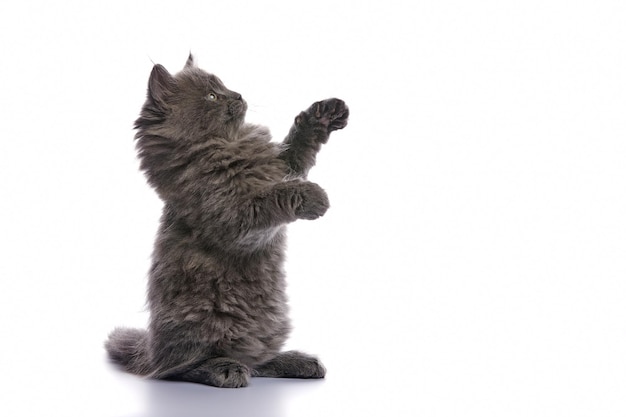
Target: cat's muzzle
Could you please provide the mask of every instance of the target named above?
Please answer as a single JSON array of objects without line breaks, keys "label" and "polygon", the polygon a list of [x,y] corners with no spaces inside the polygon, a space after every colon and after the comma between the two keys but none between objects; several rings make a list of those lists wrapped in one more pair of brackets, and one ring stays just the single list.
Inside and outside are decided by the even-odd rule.
[{"label": "cat's muzzle", "polygon": [[239,117],[244,115],[247,109],[247,104],[244,99],[239,98],[238,100],[234,100],[230,102],[229,107],[229,114],[233,117]]}]

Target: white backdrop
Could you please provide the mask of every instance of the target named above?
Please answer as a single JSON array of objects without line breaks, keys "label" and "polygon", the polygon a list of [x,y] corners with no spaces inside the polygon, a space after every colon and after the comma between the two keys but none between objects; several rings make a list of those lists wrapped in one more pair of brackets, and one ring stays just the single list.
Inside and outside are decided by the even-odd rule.
[{"label": "white backdrop", "polygon": [[[2,322],[0,361],[4,382],[0,414],[10,416],[333,416],[625,416],[626,408],[626,4],[622,1],[335,1],[304,2],[84,2],[4,1],[0,6],[0,188],[3,200],[0,206],[0,315]],[[243,94],[250,105],[248,120],[268,125],[280,141],[297,113],[315,100],[335,96],[345,99],[352,111],[349,127],[332,135],[310,177],[327,189],[333,207],[322,220],[291,225],[288,270],[294,332],[288,346],[319,354],[330,371],[324,381],[254,380],[249,388],[233,390],[145,380],[119,372],[107,362],[101,342],[116,325],[145,325],[144,294],[152,242],[161,205],[140,174],[134,152],[132,124],[141,106],[153,60],[177,72],[191,49],[202,67],[219,75],[230,88]]]}]

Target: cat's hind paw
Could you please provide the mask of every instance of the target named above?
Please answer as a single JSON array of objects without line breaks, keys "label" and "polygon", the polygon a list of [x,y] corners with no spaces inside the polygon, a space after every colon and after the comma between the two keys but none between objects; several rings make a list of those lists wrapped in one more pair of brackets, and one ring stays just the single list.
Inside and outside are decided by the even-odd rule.
[{"label": "cat's hind paw", "polygon": [[165,379],[180,381],[185,381],[226,388],[236,388],[248,386],[251,372],[247,366],[235,360],[224,357],[218,357],[206,361],[195,368],[168,377]]},{"label": "cat's hind paw", "polygon": [[324,378],[326,373],[326,369],[318,358],[298,351],[290,351],[279,353],[275,358],[253,369],[252,376],[267,377],[295,378],[312,379],[317,379]]},{"label": "cat's hind paw", "polygon": [[221,363],[214,365],[213,384],[214,386],[226,388],[234,388],[245,387],[249,384],[250,369],[244,365],[233,361],[231,362],[226,360]]}]

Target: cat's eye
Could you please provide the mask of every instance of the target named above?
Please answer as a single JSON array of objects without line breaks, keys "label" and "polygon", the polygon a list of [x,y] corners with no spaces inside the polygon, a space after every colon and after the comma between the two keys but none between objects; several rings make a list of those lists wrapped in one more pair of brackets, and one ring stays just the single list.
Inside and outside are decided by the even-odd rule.
[{"label": "cat's eye", "polygon": [[207,95],[207,99],[210,101],[216,101],[218,97],[217,96],[215,93],[210,93]]}]

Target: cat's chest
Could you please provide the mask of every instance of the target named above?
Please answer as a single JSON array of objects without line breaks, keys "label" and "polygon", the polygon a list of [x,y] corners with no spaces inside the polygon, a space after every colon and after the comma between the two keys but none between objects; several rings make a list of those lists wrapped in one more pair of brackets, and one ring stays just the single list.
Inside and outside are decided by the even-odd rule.
[{"label": "cat's chest", "polygon": [[241,141],[241,143],[235,144],[230,150],[231,157],[226,170],[223,173],[224,185],[233,189],[242,194],[253,193],[270,185],[284,180],[287,174],[286,166],[283,161],[279,159],[279,152],[275,145],[271,143],[256,143],[253,141]]}]

